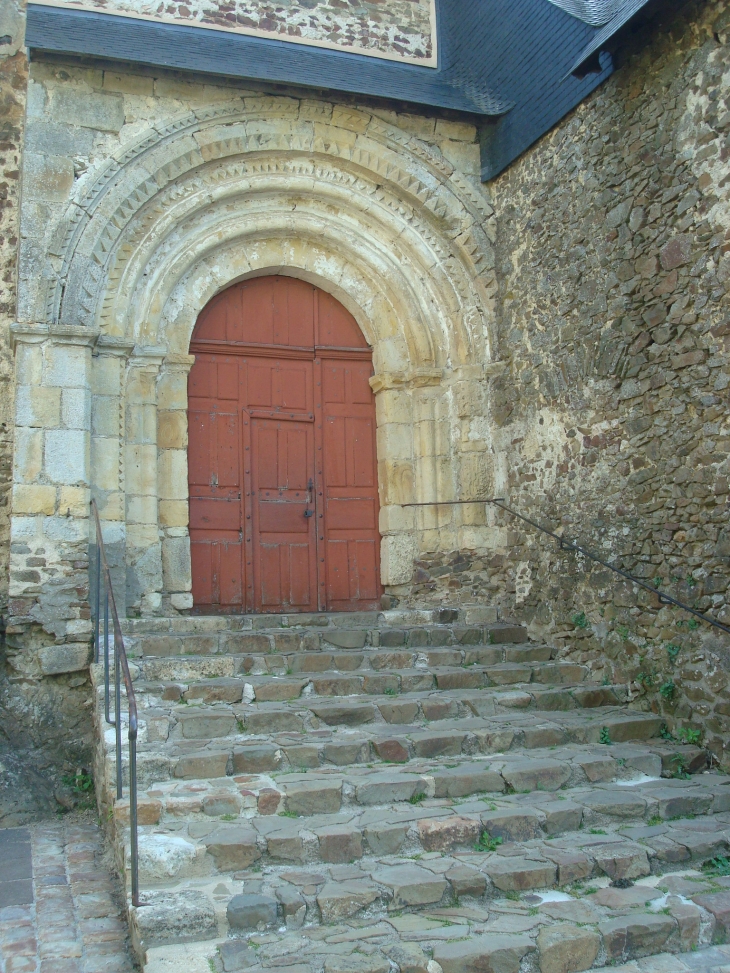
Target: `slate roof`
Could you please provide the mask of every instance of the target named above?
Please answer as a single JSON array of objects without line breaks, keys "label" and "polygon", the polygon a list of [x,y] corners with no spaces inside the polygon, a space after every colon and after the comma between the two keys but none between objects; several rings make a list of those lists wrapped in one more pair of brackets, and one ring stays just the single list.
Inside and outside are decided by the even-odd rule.
[{"label": "slate roof", "polygon": [[[256,37],[29,3],[26,42],[31,49],[95,57],[271,83],[399,101],[415,107],[466,113],[482,121],[482,178],[492,178],[566,114],[614,70],[610,53],[598,53],[649,0],[437,0],[438,67],[434,68]],[[615,13],[605,27],[597,28],[575,14],[582,12],[594,20]],[[598,70],[579,78],[571,74],[592,59]]]}]

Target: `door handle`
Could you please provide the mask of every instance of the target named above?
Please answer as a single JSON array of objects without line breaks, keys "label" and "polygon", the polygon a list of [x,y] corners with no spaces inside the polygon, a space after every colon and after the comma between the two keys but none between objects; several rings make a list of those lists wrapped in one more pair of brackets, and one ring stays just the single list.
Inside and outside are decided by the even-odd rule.
[{"label": "door handle", "polygon": [[310,510],[311,509],[306,509],[304,512],[304,517],[306,518],[310,518],[314,515],[314,511]]}]

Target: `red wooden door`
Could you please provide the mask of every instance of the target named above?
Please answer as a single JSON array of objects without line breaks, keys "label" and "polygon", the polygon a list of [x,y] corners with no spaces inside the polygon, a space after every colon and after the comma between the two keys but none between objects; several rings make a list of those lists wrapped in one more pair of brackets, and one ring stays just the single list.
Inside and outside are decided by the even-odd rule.
[{"label": "red wooden door", "polygon": [[334,298],[313,286],[291,278],[273,276],[242,282],[214,298],[200,315],[190,348],[197,358],[189,379],[189,455],[190,529],[194,603],[199,610],[282,612],[367,609],[379,606],[379,549],[374,397],[367,381],[372,373],[372,355],[354,319]]}]

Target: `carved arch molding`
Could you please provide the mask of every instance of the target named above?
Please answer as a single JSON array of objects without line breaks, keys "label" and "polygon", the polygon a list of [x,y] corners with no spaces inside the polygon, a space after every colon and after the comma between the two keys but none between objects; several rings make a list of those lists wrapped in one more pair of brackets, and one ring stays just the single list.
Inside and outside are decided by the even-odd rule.
[{"label": "carved arch molding", "polygon": [[30,332],[95,346],[91,372],[110,356],[118,360],[122,378],[117,392],[96,382],[95,395],[119,398],[118,457],[114,468],[95,478],[95,450],[112,450],[108,428],[102,437],[89,426],[90,483],[107,522],[115,521],[127,564],[127,604],[155,608],[169,595],[183,608],[190,588],[186,506],[186,383],[190,339],[198,313],[215,294],[245,277],[279,272],[308,280],[333,294],[354,315],[373,350],[377,399],[383,581],[392,585],[408,581],[417,551],[457,544],[460,525],[451,512],[427,511],[416,517],[401,505],[411,500],[475,495],[484,488],[484,447],[471,431],[484,399],[484,366],[495,359],[492,302],[496,289],[493,267],[494,216],[486,192],[452,167],[436,149],[367,112],[261,96],[196,110],[155,126],[83,176],[52,236],[43,289],[24,295],[30,323],[17,326],[17,341]]}]

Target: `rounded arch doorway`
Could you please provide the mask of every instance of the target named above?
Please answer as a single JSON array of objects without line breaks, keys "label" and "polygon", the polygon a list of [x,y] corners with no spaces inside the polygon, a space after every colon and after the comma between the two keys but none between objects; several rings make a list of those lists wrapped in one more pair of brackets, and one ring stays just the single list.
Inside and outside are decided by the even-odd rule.
[{"label": "rounded arch doorway", "polygon": [[373,374],[372,354],[354,317],[329,293],[296,278],[274,275],[244,280],[214,297],[199,315],[189,347],[195,359],[188,382],[190,536],[194,606],[198,611],[265,612],[353,611],[380,607],[378,503],[374,396],[368,381]]}]

